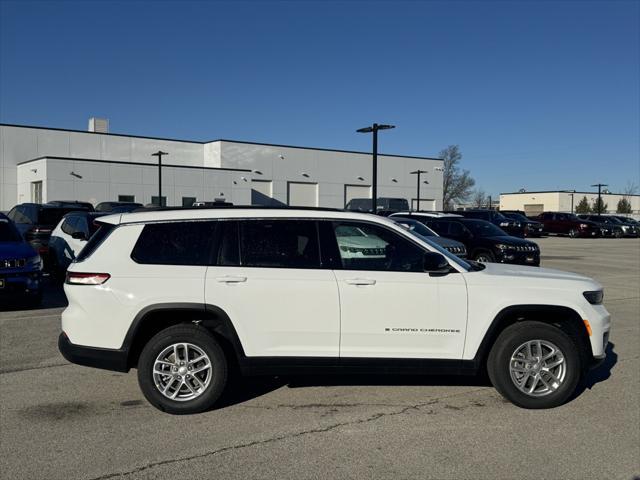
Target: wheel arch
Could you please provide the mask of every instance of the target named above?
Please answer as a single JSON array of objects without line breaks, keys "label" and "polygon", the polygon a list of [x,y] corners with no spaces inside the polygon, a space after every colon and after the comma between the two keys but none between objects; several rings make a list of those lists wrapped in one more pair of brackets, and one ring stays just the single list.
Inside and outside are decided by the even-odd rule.
[{"label": "wheel arch", "polygon": [[242,364],[245,357],[244,351],[234,326],[228,314],[221,308],[215,305],[195,303],[164,303],[151,305],[144,308],[136,315],[123,341],[122,350],[127,351],[127,364],[129,368],[136,367],[141,352],[148,340],[161,331],[171,326],[186,323],[192,323],[200,325],[214,335],[219,342],[229,360]]},{"label": "wheel arch", "polygon": [[593,355],[590,340],[581,315],[570,307],[558,305],[543,305],[539,304],[533,305],[522,304],[510,306],[503,309],[494,317],[479,346],[473,360],[480,369],[485,365],[490,351],[501,332],[513,324],[524,321],[538,321],[557,326],[575,340],[579,347],[585,366]]}]

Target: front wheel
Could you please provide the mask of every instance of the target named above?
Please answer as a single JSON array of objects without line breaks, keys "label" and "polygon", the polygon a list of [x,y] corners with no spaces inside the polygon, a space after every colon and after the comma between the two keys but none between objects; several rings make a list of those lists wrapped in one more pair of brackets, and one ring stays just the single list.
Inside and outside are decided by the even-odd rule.
[{"label": "front wheel", "polygon": [[495,258],[493,254],[490,252],[484,251],[480,251],[482,252],[478,252],[474,257],[474,260],[481,263],[491,263],[495,262]]},{"label": "front wheel", "polygon": [[141,390],[149,402],[157,408],[170,414],[190,414],[203,412],[211,408],[223,392],[227,379],[227,362],[223,351],[212,334],[202,327],[193,325],[179,325],[165,329],[153,337],[143,348],[138,364],[138,379]]},{"label": "front wheel", "polygon": [[567,334],[557,327],[542,322],[526,321],[517,323],[507,328],[500,334],[491,351],[487,363],[488,372],[492,383],[498,392],[517,406],[532,409],[552,408],[561,405],[568,400],[575,390],[581,377],[582,367],[579,353],[576,344]]}]

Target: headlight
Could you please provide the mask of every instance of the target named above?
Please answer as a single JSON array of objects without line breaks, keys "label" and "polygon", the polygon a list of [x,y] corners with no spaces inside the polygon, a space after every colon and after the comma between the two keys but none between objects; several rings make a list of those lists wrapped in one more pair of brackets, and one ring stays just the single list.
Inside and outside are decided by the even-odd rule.
[{"label": "headlight", "polygon": [[523,227],[522,226],[521,222],[516,222],[515,225],[517,228]]},{"label": "headlight", "polygon": [[583,294],[585,298],[591,304],[597,305],[602,303],[604,294],[603,290],[598,290],[600,291],[589,291],[583,292]]},{"label": "headlight", "polygon": [[40,269],[42,268],[42,261],[41,256],[37,255],[27,259],[27,266],[28,266]]},{"label": "headlight", "polygon": [[588,224],[584,224],[582,222],[579,226],[579,228],[585,229],[588,228]]},{"label": "headlight", "polygon": [[505,221],[501,221],[499,226],[504,227],[509,226],[509,222]]},{"label": "headlight", "polygon": [[497,244],[496,247],[497,248],[502,251],[507,250],[511,248],[512,247],[507,245],[501,244]]}]

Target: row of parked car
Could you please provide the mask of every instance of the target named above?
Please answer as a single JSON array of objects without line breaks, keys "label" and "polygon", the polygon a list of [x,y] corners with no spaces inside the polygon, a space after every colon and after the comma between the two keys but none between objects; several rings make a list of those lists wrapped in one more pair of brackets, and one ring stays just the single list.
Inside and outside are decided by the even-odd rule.
[{"label": "row of parked car", "polygon": [[[564,213],[546,212],[535,218],[529,218],[519,211],[474,210],[450,212],[413,212],[408,209],[398,211],[398,206],[408,207],[406,200],[402,203],[388,201],[378,213],[389,217],[416,235],[459,257],[480,262],[496,262],[538,266],[540,262],[540,249],[536,243],[525,238],[553,234],[563,234],[573,237],[584,236],[637,237],[640,230],[638,222],[625,217],[588,215],[580,216]],[[62,280],[67,268],[96,230],[96,219],[104,215],[129,212],[142,208],[142,204],[131,202],[102,202],[95,207],[88,202],[66,201],[54,201],[44,204],[26,203],[14,206],[7,216],[0,214],[0,298],[22,294],[32,303],[38,303],[42,296],[42,271],[48,271],[53,279]],[[349,240],[354,251],[376,252],[376,238],[353,234]],[[204,207],[225,207],[230,203],[208,202]],[[353,201],[348,206],[352,207],[361,205]]]}]

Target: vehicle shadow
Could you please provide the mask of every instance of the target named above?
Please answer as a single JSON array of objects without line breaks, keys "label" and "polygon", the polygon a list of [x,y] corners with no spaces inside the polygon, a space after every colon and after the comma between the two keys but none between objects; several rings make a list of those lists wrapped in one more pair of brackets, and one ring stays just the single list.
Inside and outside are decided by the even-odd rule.
[{"label": "vehicle shadow", "polygon": [[591,389],[598,383],[605,381],[611,377],[612,370],[618,360],[618,354],[614,351],[615,343],[609,342],[606,349],[606,357],[603,363],[589,372],[581,384],[576,391],[574,397],[579,395],[587,389]]},{"label": "vehicle shadow", "polygon": [[272,377],[268,376],[262,377],[247,377],[233,376],[231,388],[226,388],[215,409],[221,409],[245,402],[260,397],[285,386],[291,388],[346,386],[396,386],[400,387],[409,386],[492,386],[486,374],[474,376],[470,375],[451,376],[435,375],[408,375],[364,374],[360,375],[348,374],[337,374],[335,375],[316,375]]}]

